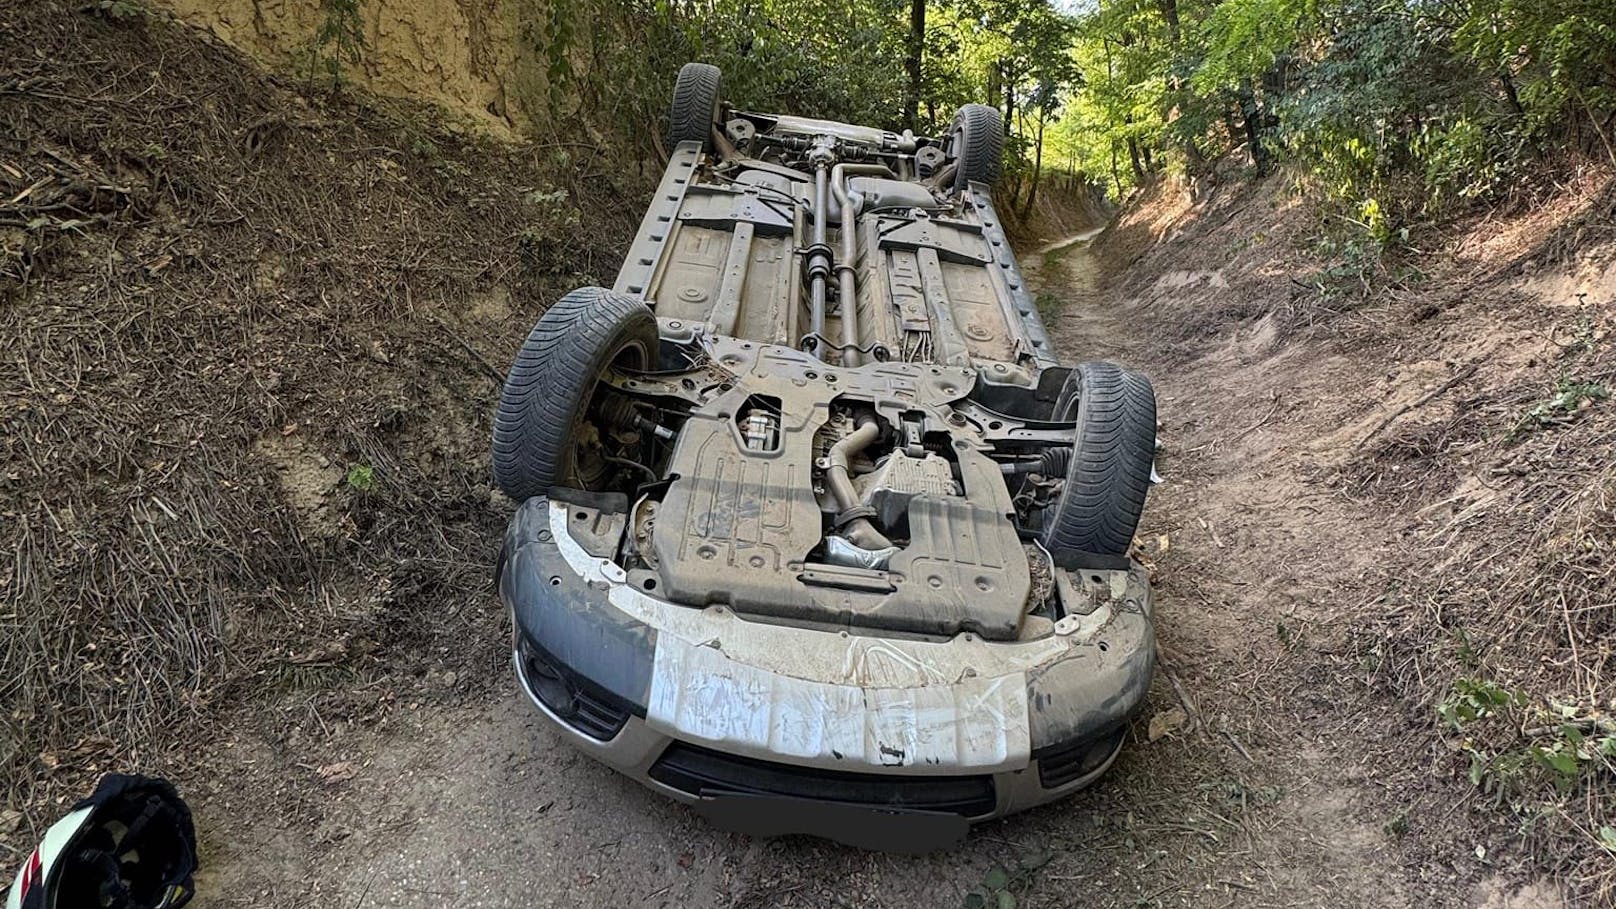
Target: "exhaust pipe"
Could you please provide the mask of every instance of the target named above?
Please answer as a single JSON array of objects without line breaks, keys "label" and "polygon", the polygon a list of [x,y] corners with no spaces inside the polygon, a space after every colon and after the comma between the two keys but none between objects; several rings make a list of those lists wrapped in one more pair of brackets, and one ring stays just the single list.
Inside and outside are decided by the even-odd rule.
[{"label": "exhaust pipe", "polygon": [[826,242],[829,199],[828,189],[829,171],[834,155],[831,145],[833,139],[823,136],[816,139],[809,156],[815,164],[815,182],[812,241],[807,251],[807,269],[810,282],[810,335],[814,340],[812,351],[817,358],[824,360],[824,335],[827,288],[826,281],[832,267],[831,249]]},{"label": "exhaust pipe", "polygon": [[880,427],[873,413],[865,411],[857,415],[853,432],[830,447],[828,454],[829,464],[825,472],[826,486],[837,503],[839,510],[836,521],[845,537],[863,549],[878,550],[892,548],[892,542],[875,528],[868,518],[857,511],[861,506],[850,478],[849,461],[851,457],[863,451],[879,437]]},{"label": "exhaust pipe", "polygon": [[842,345],[842,361],[844,366],[859,366],[862,360],[859,344],[856,273],[858,207],[854,205],[846,186],[847,177],[856,174],[893,174],[885,165],[839,163],[831,170],[830,181],[841,213],[841,256],[835,267],[838,276],[841,305]]}]

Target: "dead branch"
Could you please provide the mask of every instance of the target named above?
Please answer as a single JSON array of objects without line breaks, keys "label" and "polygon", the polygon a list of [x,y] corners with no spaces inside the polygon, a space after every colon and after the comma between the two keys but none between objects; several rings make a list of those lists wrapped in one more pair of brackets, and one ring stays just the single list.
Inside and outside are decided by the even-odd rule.
[{"label": "dead branch", "polygon": [[1381,432],[1402,416],[1429,403],[1472,375],[1477,371],[1479,364],[1471,363],[1462,368],[1446,381],[1414,402],[1404,405],[1386,417],[1364,436],[1355,447],[1360,449]]}]

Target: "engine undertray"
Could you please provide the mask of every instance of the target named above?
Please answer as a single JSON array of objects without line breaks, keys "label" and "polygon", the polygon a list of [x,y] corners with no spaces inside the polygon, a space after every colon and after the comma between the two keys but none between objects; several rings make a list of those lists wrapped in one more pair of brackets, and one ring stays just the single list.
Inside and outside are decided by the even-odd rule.
[{"label": "engine undertray", "polygon": [[[1015,528],[1009,491],[977,428],[956,416],[950,404],[968,395],[978,378],[972,368],[877,362],[854,369],[833,367],[795,349],[717,338],[711,352],[728,385],[692,411],[679,436],[667,473],[673,478],[657,510],[650,541],[653,568],[633,573],[633,583],[693,607],[724,603],[738,612],[806,622],[945,636],[969,631],[997,641],[1016,637],[1032,590],[1028,560]],[[847,408],[873,411],[885,427],[906,426],[911,437],[926,439],[927,451],[910,451],[916,463],[881,472],[868,463],[862,485],[867,489],[885,475],[908,487],[879,500],[899,547],[882,569],[834,564],[825,556],[823,539],[835,528],[815,466],[824,467],[824,437]],[[778,433],[749,435],[746,414],[763,406],[778,415]],[[953,469],[958,484],[948,483],[936,460]]]}]

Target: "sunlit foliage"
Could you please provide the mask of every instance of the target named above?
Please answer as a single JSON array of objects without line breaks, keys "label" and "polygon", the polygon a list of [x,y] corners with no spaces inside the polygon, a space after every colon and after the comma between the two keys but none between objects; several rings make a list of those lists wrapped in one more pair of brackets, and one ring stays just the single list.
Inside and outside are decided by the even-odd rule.
[{"label": "sunlit foliage", "polygon": [[[1411,220],[1497,194],[1540,165],[1577,154],[1616,157],[1616,3],[1611,0],[937,0],[923,4],[923,40],[916,33],[913,0],[851,0],[810,4],[773,0],[583,0],[585,7],[534,26],[535,47],[579,110],[612,112],[650,146],[670,75],[686,60],[703,59],[724,69],[728,95],[753,106],[940,134],[964,102],[991,103],[1005,113],[1008,193],[1029,207],[1043,170],[1077,172],[1118,194],[1164,170],[1203,176],[1268,171],[1283,164],[1337,198],[1380,238],[1391,237]],[[918,71],[904,65],[917,39],[924,48]]]},{"label": "sunlit foliage", "polygon": [[[1377,233],[1388,233],[1397,223],[1502,192],[1530,168],[1570,154],[1616,157],[1611,145],[1616,116],[1616,4],[1606,0],[1099,0],[1077,11],[1082,85],[1058,140],[1083,168],[1111,175],[1116,188],[1170,166],[1201,174],[1236,161],[1262,172],[1283,160],[1359,211]],[[1158,153],[1150,163],[1143,145]]]}]

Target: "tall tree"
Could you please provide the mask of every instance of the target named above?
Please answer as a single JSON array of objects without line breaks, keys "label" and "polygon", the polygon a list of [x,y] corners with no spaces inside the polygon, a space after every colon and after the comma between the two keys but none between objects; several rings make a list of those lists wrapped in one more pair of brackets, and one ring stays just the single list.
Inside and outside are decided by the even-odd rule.
[{"label": "tall tree", "polygon": [[909,28],[905,66],[908,78],[907,93],[905,101],[905,125],[910,129],[918,129],[918,116],[923,84],[923,61],[926,33],[926,0],[910,0]]}]

